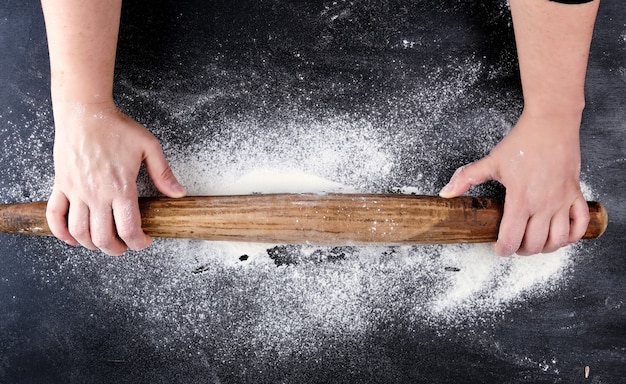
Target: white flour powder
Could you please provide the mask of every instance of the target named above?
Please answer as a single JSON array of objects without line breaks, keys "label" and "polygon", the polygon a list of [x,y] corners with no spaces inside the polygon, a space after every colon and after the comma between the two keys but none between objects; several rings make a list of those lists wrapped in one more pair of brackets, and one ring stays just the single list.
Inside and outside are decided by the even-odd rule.
[{"label": "white flour powder", "polygon": [[[541,297],[562,286],[573,263],[574,246],[549,255],[503,258],[495,256],[491,245],[312,247],[158,239],[149,249],[116,258],[65,246],[59,242],[26,242],[26,251],[39,256],[34,271],[44,283],[65,288],[93,305],[126,312],[143,336],[158,348],[196,356],[209,348],[212,356],[236,364],[248,355],[251,364],[310,356],[338,343],[356,348],[368,342],[368,337],[392,323],[413,329],[453,329],[491,320],[528,298]],[[446,119],[460,105],[466,105],[481,67],[470,59],[456,62],[423,80],[416,80],[389,99],[388,115],[378,114],[376,107],[356,115],[332,111],[284,111],[274,119],[244,114],[219,120],[219,135],[201,124],[215,97],[205,89],[198,95],[137,91],[138,96],[167,100],[171,122],[198,132],[192,145],[180,147],[166,142],[164,148],[174,170],[191,195],[269,192],[374,192],[433,193],[443,185],[435,174],[442,157],[457,159],[467,140],[477,135],[478,152],[485,152],[492,146],[495,136],[509,130],[508,119],[495,108],[473,110],[480,132],[468,134],[463,120]],[[3,185],[2,195],[8,202],[45,198],[52,183],[50,157],[42,156],[44,146],[51,144],[35,137],[15,137],[15,133],[6,129],[2,133],[8,141],[5,160],[29,145],[37,145]],[[434,128],[443,125],[466,136],[459,146]],[[21,124],[18,118],[5,113],[8,128]],[[171,128],[155,123],[151,127],[157,134]],[[51,124],[48,113],[38,125]],[[164,82],[162,92],[177,88]],[[36,171],[29,163],[38,155]],[[39,180],[32,186],[27,180]]]},{"label": "white flour powder", "polygon": [[[503,258],[496,256],[490,244],[387,247],[379,246],[347,247],[289,247],[259,244],[157,239],[148,250],[116,259],[59,244],[41,252],[41,279],[51,284],[62,284],[69,279],[74,282],[72,288],[89,300],[104,306],[120,307],[139,320],[138,325],[157,348],[180,350],[180,345],[196,339],[211,344],[224,361],[238,361],[242,354],[251,353],[258,358],[275,358],[278,365],[282,357],[311,356],[336,342],[358,346],[366,337],[384,324],[407,324],[416,328],[454,329],[488,321],[527,298],[546,295],[561,286],[572,263],[573,246],[549,255]],[[293,132],[278,140],[277,136],[256,134],[257,129],[252,122],[242,122],[246,132],[199,144],[187,151],[167,150],[173,168],[191,195],[269,192],[372,192],[370,185],[388,181],[395,159],[385,132],[366,120],[356,120],[341,116],[321,121],[285,122],[286,127],[276,127]],[[432,185],[407,186],[397,185],[398,192],[413,193],[434,189]],[[19,200],[18,191],[5,190],[9,199]],[[242,127],[233,121],[232,131]]]}]

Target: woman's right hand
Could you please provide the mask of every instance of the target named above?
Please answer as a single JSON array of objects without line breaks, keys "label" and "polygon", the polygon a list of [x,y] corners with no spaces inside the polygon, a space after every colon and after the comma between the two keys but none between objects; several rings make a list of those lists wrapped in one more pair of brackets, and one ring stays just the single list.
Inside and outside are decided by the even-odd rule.
[{"label": "woman's right hand", "polygon": [[50,229],[56,237],[71,245],[79,244],[92,250],[99,249],[110,255],[120,255],[128,249],[138,250],[147,247],[152,239],[142,231],[138,201],[137,178],[141,164],[145,164],[148,173],[158,190],[168,197],[181,197],[185,195],[185,189],[176,179],[165,157],[159,142],[146,128],[120,111],[112,101],[107,103],[70,105],[61,107],[55,105],[55,137],[54,152],[55,174],[54,187],[47,206],[47,218]]}]

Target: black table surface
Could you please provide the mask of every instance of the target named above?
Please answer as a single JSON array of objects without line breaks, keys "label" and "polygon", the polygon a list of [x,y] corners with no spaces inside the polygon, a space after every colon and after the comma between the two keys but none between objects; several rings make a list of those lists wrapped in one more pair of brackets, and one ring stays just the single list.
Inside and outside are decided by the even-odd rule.
[{"label": "black table surface", "polygon": [[[54,238],[0,234],[0,383],[228,382],[626,383],[626,202],[626,8],[621,0],[602,1],[588,71],[586,108],[581,129],[582,179],[591,198],[604,202],[611,220],[605,235],[556,254],[499,260],[486,245],[391,247],[316,247],[210,243],[198,241],[158,239],[146,250],[113,257],[63,245]],[[120,108],[148,127],[160,139],[173,168],[193,193],[211,193],[211,183],[225,184],[260,170],[311,174],[365,192],[415,191],[435,195],[457,167],[485,155],[515,122],[522,105],[509,12],[505,1],[296,1],[274,0],[205,1],[127,0],[124,5],[116,69],[115,96]],[[1,155],[0,198],[4,203],[46,200],[51,190],[54,174],[52,154],[54,128],[49,90],[49,68],[43,16],[37,1],[7,1],[0,3],[0,132],[4,148]],[[502,196],[502,187],[490,182],[471,193]],[[156,194],[144,171],[138,180],[142,195]]]}]

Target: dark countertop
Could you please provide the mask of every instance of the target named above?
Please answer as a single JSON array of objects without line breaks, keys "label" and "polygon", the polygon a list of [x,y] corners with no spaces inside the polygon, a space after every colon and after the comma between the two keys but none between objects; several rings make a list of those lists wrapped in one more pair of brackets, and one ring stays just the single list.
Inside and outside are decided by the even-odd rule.
[{"label": "dark countertop", "polygon": [[[616,383],[626,382],[626,204],[622,198],[626,193],[626,9],[620,1],[602,1],[593,43],[587,83],[587,106],[581,131],[584,185],[590,197],[605,204],[611,221],[605,235],[552,255],[506,259],[496,258],[487,245],[391,247],[309,247],[214,243],[158,239],[152,247],[117,258],[65,246],[53,238],[0,235],[0,383],[223,382]],[[510,22],[504,1],[383,2],[349,1],[136,1],[125,1],[118,55],[115,96],[120,107],[159,136],[176,175],[196,194],[246,188],[237,178],[259,183],[259,177],[282,182],[287,189],[300,182],[322,183],[302,175],[312,175],[364,192],[414,191],[434,195],[458,166],[483,156],[510,128],[522,108]],[[53,130],[45,33],[39,2],[25,1],[0,4],[0,134],[5,148],[1,155],[0,197],[5,203],[48,199],[53,179]],[[491,182],[472,193],[501,196],[501,188]],[[156,193],[143,172],[139,180],[142,194]]]}]

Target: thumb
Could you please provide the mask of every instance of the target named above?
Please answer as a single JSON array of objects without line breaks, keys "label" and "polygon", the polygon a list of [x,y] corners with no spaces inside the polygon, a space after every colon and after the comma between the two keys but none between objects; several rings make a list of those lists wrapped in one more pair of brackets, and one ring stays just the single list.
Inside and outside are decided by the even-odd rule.
[{"label": "thumb", "polygon": [[160,146],[157,148],[147,153],[144,161],[147,171],[155,186],[160,192],[169,197],[178,198],[186,195],[186,189],[179,183],[167,161],[163,152]]},{"label": "thumb", "polygon": [[447,185],[443,187],[439,193],[439,196],[446,198],[450,198],[460,196],[469,190],[472,186],[480,184],[486,181],[494,179],[491,167],[487,157],[484,158],[459,168],[455,172]]}]

